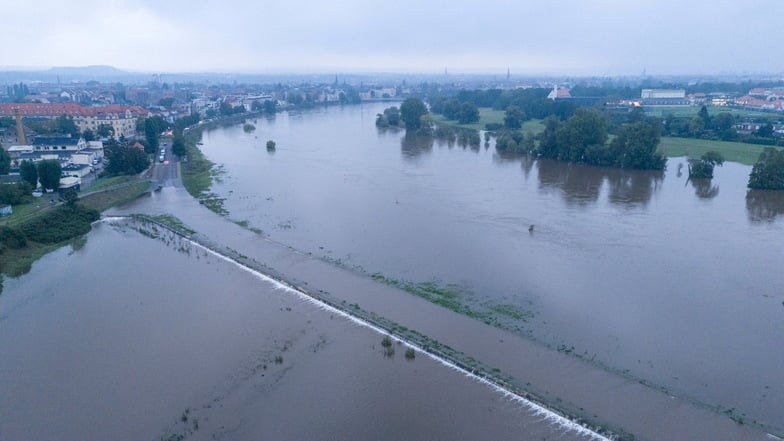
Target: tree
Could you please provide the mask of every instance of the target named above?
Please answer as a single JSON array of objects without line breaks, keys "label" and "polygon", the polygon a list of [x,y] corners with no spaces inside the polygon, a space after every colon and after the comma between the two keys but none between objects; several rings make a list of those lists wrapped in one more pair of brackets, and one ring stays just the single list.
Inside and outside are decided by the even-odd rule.
[{"label": "tree", "polygon": [[399,127],[400,123],[400,112],[398,108],[393,106],[388,108],[384,110],[383,114],[377,114],[376,126],[380,128],[395,127]]},{"label": "tree", "polygon": [[192,114],[178,118],[174,123],[173,132],[175,135],[182,134],[185,128],[192,126],[196,124],[200,121],[200,117],[198,113],[192,113]]},{"label": "tree", "polygon": [[74,188],[69,188],[64,190],[60,198],[67,204],[65,205],[71,206],[75,205],[78,200],[78,194]]},{"label": "tree", "polygon": [[468,124],[473,123],[479,121],[479,111],[477,106],[473,103],[465,102],[460,105],[460,109],[458,117],[458,122],[461,124]]},{"label": "tree", "polygon": [[628,114],[627,118],[627,122],[631,123],[640,122],[644,121],[646,117],[645,112],[642,107],[634,107]]},{"label": "tree", "polygon": [[748,187],[754,189],[784,190],[784,150],[768,147],[761,153],[757,163],[753,167],[749,177]]},{"label": "tree", "polygon": [[61,164],[56,160],[45,160],[38,162],[37,167],[38,177],[42,187],[47,190],[54,190],[58,189],[62,170]]},{"label": "tree", "polygon": [[401,119],[400,116],[400,111],[397,107],[393,106],[384,110],[384,115],[387,121],[390,126],[399,127]]},{"label": "tree", "polygon": [[231,104],[225,101],[220,104],[219,111],[221,115],[226,116],[231,115],[235,112]]},{"label": "tree", "polygon": [[269,151],[274,151],[276,148],[276,143],[272,140],[268,140],[266,144],[266,149]]},{"label": "tree", "polygon": [[763,125],[755,132],[756,136],[767,138],[768,138],[772,137],[773,133],[773,125],[769,122]]},{"label": "tree", "polygon": [[461,106],[457,100],[453,99],[448,101],[443,104],[443,108],[442,112],[444,116],[448,119],[453,120],[457,120],[459,117]]},{"label": "tree", "polygon": [[721,140],[730,141],[737,138],[737,132],[734,127],[735,123],[735,118],[728,112],[720,112],[713,117],[712,126],[715,131]]},{"label": "tree", "polygon": [[11,158],[7,151],[0,145],[0,174],[8,174],[10,171],[10,164]]},{"label": "tree", "polygon": [[88,142],[96,140],[95,139],[95,134],[92,130],[88,129],[86,129],[82,134],[83,139]]},{"label": "tree", "polygon": [[167,108],[171,108],[175,100],[173,97],[169,97],[165,98],[161,98],[159,101],[159,106]]},{"label": "tree", "polygon": [[26,160],[20,164],[20,175],[22,180],[29,183],[33,187],[31,188],[36,188],[38,185],[38,171],[35,164],[32,161]]},{"label": "tree", "polygon": [[151,164],[148,155],[141,149],[133,147],[127,147],[125,152],[126,158],[125,162],[127,167],[126,172],[130,174],[137,174],[142,172]]},{"label": "tree", "polygon": [[160,132],[158,131],[157,124],[150,118],[146,118],[144,128],[145,134],[145,138],[149,146],[153,153],[157,151],[159,146],[159,140],[158,135]]},{"label": "tree", "polygon": [[79,130],[71,117],[66,115],[61,115],[56,118],[54,122],[54,130],[55,132],[75,137],[79,136]]},{"label": "tree", "polygon": [[657,151],[661,131],[660,124],[655,121],[642,122],[626,124],[621,127],[617,135],[610,144],[606,164],[623,168],[663,170],[666,164],[666,158]]},{"label": "tree", "polygon": [[704,122],[704,127],[707,128],[711,127],[711,119],[708,111],[705,105],[703,105],[699,111],[697,115],[697,117],[701,118]]},{"label": "tree", "polygon": [[141,149],[130,146],[125,142],[112,139],[104,145],[104,153],[107,163],[106,168],[106,172],[111,175],[126,174],[136,174],[145,170],[150,164],[148,155]]},{"label": "tree", "polygon": [[558,134],[561,130],[562,122],[555,116],[549,116],[544,121],[545,129],[540,135],[540,140],[538,152],[541,156],[548,158],[557,158],[559,147]]},{"label": "tree", "polygon": [[273,114],[277,112],[277,102],[272,100],[265,100],[263,104],[263,108],[265,113],[268,113]]},{"label": "tree", "polygon": [[24,181],[13,184],[6,184],[0,185],[0,204],[4,204],[15,205],[23,203],[32,190],[31,186],[25,181]]},{"label": "tree", "polygon": [[172,152],[179,157],[184,157],[187,153],[187,151],[184,139],[181,135],[176,135],[173,140],[172,145]]},{"label": "tree", "polygon": [[517,106],[510,106],[506,108],[504,119],[504,127],[508,129],[518,129],[522,127],[522,123],[526,118],[525,112]]},{"label": "tree", "polygon": [[690,134],[694,137],[700,137],[703,133],[706,128],[706,123],[704,119],[698,116],[695,116],[690,120],[688,128]]},{"label": "tree", "polygon": [[586,149],[590,146],[604,146],[608,138],[605,121],[597,111],[580,108],[568,119],[558,137],[558,159],[562,159],[577,162],[584,161]]},{"label": "tree", "polygon": [[720,166],[723,164],[724,160],[723,156],[719,153],[715,151],[709,151],[703,154],[699,160],[689,159],[689,177],[697,179],[712,179],[714,168],[716,165]]},{"label": "tree", "polygon": [[[100,124],[97,129],[97,135],[102,138],[106,138],[113,137],[115,133],[115,131],[112,125],[108,124]],[[145,128],[146,130],[146,126],[145,124]]]},{"label": "tree", "polygon": [[428,114],[428,111],[424,103],[419,98],[408,98],[401,104],[400,111],[400,118],[405,123],[406,129],[414,131],[419,129],[422,125],[421,121],[421,117]]},{"label": "tree", "polygon": [[735,123],[735,120],[732,114],[728,112],[720,112],[714,116],[712,126],[714,130],[719,131],[724,131],[729,129],[733,127]]}]

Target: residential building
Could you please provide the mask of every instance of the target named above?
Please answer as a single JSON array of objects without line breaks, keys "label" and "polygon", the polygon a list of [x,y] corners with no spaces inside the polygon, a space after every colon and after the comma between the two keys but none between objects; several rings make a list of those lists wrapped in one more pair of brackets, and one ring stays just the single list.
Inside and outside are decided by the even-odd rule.
[{"label": "residential building", "polygon": [[137,119],[151,116],[150,112],[143,108],[138,106],[109,105],[103,106],[89,107],[74,103],[1,103],[0,108],[0,116],[14,116],[17,110],[22,117],[32,117],[53,119],[63,115],[72,117],[75,124],[80,131],[90,130],[96,132],[101,125],[108,125],[113,128],[115,137],[130,137],[135,135]]},{"label": "residential building", "polygon": [[665,106],[680,105],[688,105],[690,100],[686,98],[686,94],[684,89],[642,89],[640,97],[642,105],[661,105]]}]

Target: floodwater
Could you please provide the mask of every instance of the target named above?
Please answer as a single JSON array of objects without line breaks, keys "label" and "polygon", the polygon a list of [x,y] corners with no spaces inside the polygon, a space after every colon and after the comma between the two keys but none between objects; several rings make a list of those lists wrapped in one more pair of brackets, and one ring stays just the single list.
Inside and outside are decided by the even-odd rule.
[{"label": "floodwater", "polygon": [[[492,146],[475,148],[437,142],[424,144],[405,139],[402,132],[376,130],[373,120],[383,104],[321,109],[256,120],[256,131],[244,134],[241,125],[205,132],[202,151],[225,170],[212,190],[223,198],[232,219],[246,222],[273,240],[350,268],[402,280],[462,285],[461,301],[479,310],[512,306],[523,315],[499,318],[524,335],[708,405],[728,409],[769,426],[784,429],[784,388],[780,379],[784,364],[781,342],[784,331],[784,280],[777,269],[784,265],[784,195],[757,191],[748,195],[745,187],[750,167],[729,162],[716,170],[712,183],[687,181],[684,158],[670,159],[665,173],[615,170],[497,155]],[[277,142],[276,152],[265,151],[268,138]]]},{"label": "floodwater", "polygon": [[393,344],[394,356],[385,357],[379,333],[331,310],[319,306],[272,281],[252,273],[171,233],[130,221],[116,220],[96,224],[82,249],[63,248],[39,260],[27,275],[7,281],[0,305],[0,440],[141,440],[178,439],[274,440],[369,439],[387,440],[480,439],[590,439],[591,434],[574,432],[550,417],[418,352],[414,360],[405,359],[406,345]]}]

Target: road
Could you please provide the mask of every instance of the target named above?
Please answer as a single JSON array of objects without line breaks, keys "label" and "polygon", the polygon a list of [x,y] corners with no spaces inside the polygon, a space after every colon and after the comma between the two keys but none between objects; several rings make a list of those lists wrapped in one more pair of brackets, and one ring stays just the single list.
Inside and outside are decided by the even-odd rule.
[{"label": "road", "polygon": [[160,160],[160,150],[156,156],[154,164],[151,171],[151,180],[153,185],[167,187],[182,187],[182,183],[180,177],[180,166],[179,161],[175,155],[171,152],[171,142],[162,142],[160,148],[165,149],[164,160],[162,163]]}]

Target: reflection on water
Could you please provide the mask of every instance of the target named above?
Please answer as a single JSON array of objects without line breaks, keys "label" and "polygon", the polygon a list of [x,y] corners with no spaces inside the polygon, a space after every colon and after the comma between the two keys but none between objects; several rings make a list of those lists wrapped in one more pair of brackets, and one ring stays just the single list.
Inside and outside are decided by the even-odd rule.
[{"label": "reflection on water", "polygon": [[615,204],[621,205],[625,207],[644,206],[648,204],[653,194],[661,188],[664,172],[647,170],[646,171],[632,170],[614,170],[608,174],[607,180],[609,185],[609,201]]},{"label": "reflection on water", "polygon": [[746,206],[748,213],[749,220],[753,222],[774,222],[779,215],[784,215],[784,191],[758,190],[748,190],[746,197]]},{"label": "reflection on water", "polygon": [[719,186],[714,184],[711,179],[689,179],[690,182],[695,191],[696,196],[701,199],[711,199],[716,197],[719,193]]},{"label": "reflection on water", "polygon": [[[535,161],[541,188],[546,189],[558,189],[568,205],[582,205],[596,203],[606,182],[608,201],[628,208],[638,205],[646,206],[654,193],[660,188],[664,175],[663,171],[649,171],[627,170],[571,164],[545,159],[540,159]],[[534,161],[527,157],[521,160],[526,177]]]},{"label": "reflection on water", "polygon": [[428,154],[432,151],[434,140],[432,137],[424,136],[419,136],[413,133],[406,132],[400,141],[400,147],[403,158],[407,160],[416,161],[420,156]]}]

